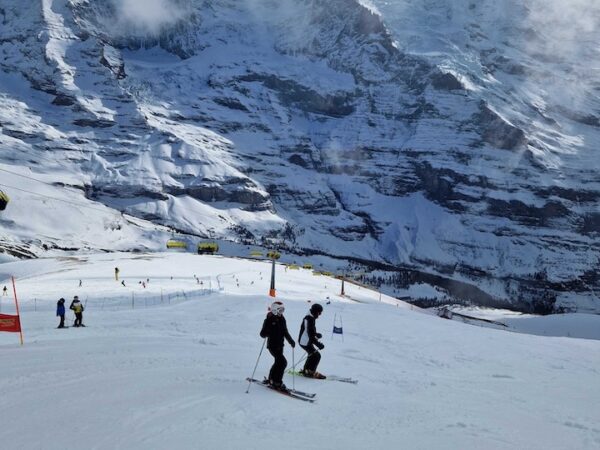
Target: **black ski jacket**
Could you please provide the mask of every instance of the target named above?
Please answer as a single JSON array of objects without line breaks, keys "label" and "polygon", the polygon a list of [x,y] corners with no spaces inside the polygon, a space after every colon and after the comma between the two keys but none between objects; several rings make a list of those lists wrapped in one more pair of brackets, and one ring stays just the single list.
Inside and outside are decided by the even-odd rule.
[{"label": "black ski jacket", "polygon": [[269,312],[264,320],[260,335],[263,338],[267,338],[267,349],[283,349],[284,345],[284,337],[291,346],[296,346],[288,331],[286,321],[283,316],[276,316]]},{"label": "black ski jacket", "polygon": [[307,314],[304,318],[301,325],[298,341],[299,345],[305,347],[313,345],[317,345],[318,341],[317,333],[316,329],[315,318],[312,314]]}]

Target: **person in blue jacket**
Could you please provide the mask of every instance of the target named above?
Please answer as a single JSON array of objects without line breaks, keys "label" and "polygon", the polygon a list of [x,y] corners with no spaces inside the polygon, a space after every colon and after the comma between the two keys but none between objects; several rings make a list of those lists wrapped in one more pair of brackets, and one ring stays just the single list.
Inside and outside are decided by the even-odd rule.
[{"label": "person in blue jacket", "polygon": [[65,305],[64,307],[65,299],[61,297],[57,303],[57,307],[56,314],[60,319],[60,323],[58,327],[56,328],[65,328],[64,322],[65,318]]}]

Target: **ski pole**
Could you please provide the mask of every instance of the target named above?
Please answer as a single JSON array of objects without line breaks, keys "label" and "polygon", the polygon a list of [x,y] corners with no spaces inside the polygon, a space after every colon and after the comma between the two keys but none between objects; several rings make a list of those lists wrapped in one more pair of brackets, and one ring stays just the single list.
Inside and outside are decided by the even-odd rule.
[{"label": "ski pole", "polygon": [[[257,359],[255,367],[252,374],[251,379],[254,379],[255,374],[259,361],[260,358],[264,348],[266,340],[266,337],[263,341],[263,343]],[[252,382],[253,381],[249,381],[248,387],[246,393],[249,393],[250,386]]]},{"label": "ski pole", "polygon": [[293,364],[292,369],[293,370],[295,370],[296,365],[297,365],[304,361],[304,360],[307,356],[306,354],[295,364]]},{"label": "ski pole", "polygon": [[[293,388],[295,391],[295,372],[296,371],[292,370],[293,384]],[[295,367],[294,358],[295,360],[294,351],[294,347],[292,347],[292,359],[293,367]]]}]

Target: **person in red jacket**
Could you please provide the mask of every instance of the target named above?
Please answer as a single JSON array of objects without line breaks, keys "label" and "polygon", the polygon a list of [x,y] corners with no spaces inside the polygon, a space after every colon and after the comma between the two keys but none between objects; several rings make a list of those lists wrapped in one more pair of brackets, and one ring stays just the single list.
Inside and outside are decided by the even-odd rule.
[{"label": "person in red jacket", "polygon": [[306,315],[303,320],[301,326],[298,340],[299,344],[308,354],[303,370],[301,372],[304,376],[314,378],[325,379],[325,376],[316,370],[321,358],[321,354],[315,347],[323,351],[324,345],[318,340],[322,338],[321,334],[317,332],[315,323],[317,319],[323,311],[323,307],[319,304],[315,303],[310,307],[310,314]]},{"label": "person in red jacket", "polygon": [[274,358],[274,362],[269,372],[268,383],[273,387],[280,390],[285,390],[287,389],[282,380],[284,372],[287,366],[287,361],[283,354],[284,344],[284,337],[293,349],[296,346],[288,331],[286,321],[283,313],[285,309],[283,303],[279,301],[275,301],[271,306],[269,312],[264,320],[260,335],[263,338],[267,338],[267,348]]}]

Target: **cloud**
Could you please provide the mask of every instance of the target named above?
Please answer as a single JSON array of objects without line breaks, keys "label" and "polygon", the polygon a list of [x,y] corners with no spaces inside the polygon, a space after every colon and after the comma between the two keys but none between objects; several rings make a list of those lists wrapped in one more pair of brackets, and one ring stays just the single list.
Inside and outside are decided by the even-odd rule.
[{"label": "cloud", "polygon": [[590,43],[589,39],[595,37],[600,30],[600,3],[596,0],[529,0],[529,13],[526,19],[531,28],[542,35],[547,47],[543,50],[554,52],[558,56],[568,58],[574,54],[578,54],[589,47]]},{"label": "cloud", "polygon": [[183,2],[180,0],[112,0],[117,16],[117,28],[129,28],[137,34],[155,35],[161,32],[165,28],[173,25],[190,15],[191,8],[189,2]]},{"label": "cloud", "polygon": [[600,58],[600,48],[597,41],[600,36],[600,2],[596,0],[528,0],[528,14],[524,17],[526,27],[535,32],[535,37],[527,41],[524,48],[529,55],[540,61],[537,73],[531,73],[529,81],[541,91],[543,97],[549,104],[581,111],[584,116],[589,113],[594,90],[593,85],[598,81],[598,62]]}]

